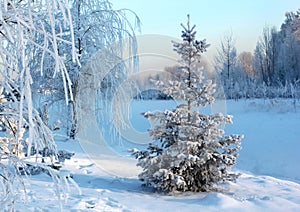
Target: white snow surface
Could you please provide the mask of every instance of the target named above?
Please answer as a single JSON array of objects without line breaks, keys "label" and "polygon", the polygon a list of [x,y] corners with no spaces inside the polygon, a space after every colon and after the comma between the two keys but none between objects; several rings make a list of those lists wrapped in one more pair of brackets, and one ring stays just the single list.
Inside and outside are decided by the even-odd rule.
[{"label": "white snow surface", "polygon": [[[193,193],[162,194],[141,186],[142,182],[138,180],[137,175],[139,171],[135,166],[136,160],[123,159],[130,153],[124,151],[129,148],[135,148],[133,144],[114,147],[121,157],[113,159],[108,156],[103,155],[97,159],[91,158],[89,154],[82,149],[78,141],[66,141],[60,138],[56,139],[59,149],[75,152],[75,156],[70,160],[66,160],[62,171],[71,174],[80,190],[71,184],[66,197],[62,197],[61,205],[64,211],[176,211],[290,211],[300,211],[300,156],[299,152],[300,136],[300,101],[294,104],[293,100],[277,100],[249,100],[227,101],[227,113],[234,116],[232,125],[226,125],[225,134],[244,134],[246,138],[242,139],[242,149],[234,170],[241,173],[236,183],[232,182],[223,184],[223,192]],[[26,179],[27,191],[27,200],[16,202],[15,211],[60,211],[60,203],[53,190],[53,182],[49,176],[44,174],[29,177],[30,185]],[[151,125],[141,117],[140,113],[155,108],[163,109],[166,104],[175,105],[164,101],[144,101],[132,103],[132,126],[143,132]],[[124,176],[116,176],[102,169],[108,165],[112,170],[116,169],[116,173],[124,173]],[[118,145],[117,142],[112,142],[110,146]]]}]

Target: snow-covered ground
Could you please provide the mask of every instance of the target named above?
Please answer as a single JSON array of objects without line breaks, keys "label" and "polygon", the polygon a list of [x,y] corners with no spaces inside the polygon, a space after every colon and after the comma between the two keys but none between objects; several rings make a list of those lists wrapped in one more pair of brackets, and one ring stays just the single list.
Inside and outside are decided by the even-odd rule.
[{"label": "snow-covered ground", "polygon": [[[126,148],[132,148],[135,144],[123,142],[122,146],[113,147],[117,142],[108,144],[116,150],[121,156],[118,158],[109,158],[112,156],[100,156],[95,158],[81,148],[81,142],[75,141],[66,141],[58,139],[57,143],[59,148],[75,152],[75,156],[70,160],[66,161],[62,171],[71,173],[80,190],[71,184],[69,189],[68,196],[62,202],[63,211],[221,211],[300,211],[300,168],[299,164],[300,158],[299,150],[300,138],[300,102],[294,104],[293,100],[241,100],[239,101],[227,101],[227,111],[234,116],[234,124],[225,126],[226,134],[244,134],[245,137],[242,142],[243,149],[241,150],[235,170],[242,174],[236,183],[225,183],[223,193],[188,193],[172,195],[164,195],[143,187],[137,178],[138,170],[133,159],[126,158]],[[53,183],[47,175],[43,174],[30,177],[31,185],[27,187],[27,202],[16,202],[15,211],[59,211],[59,203],[52,189]],[[161,101],[146,101],[144,102],[133,102],[132,107],[132,126],[138,130],[143,131],[151,125],[138,114],[147,110],[160,109],[166,104],[174,104]],[[114,176],[102,168],[108,166],[120,176]]]}]

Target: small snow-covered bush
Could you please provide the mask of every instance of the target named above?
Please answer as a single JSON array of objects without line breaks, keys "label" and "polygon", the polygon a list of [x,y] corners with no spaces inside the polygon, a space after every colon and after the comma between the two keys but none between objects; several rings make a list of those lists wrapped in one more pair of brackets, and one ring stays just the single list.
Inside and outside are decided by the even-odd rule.
[{"label": "small snow-covered bush", "polygon": [[177,69],[178,80],[170,80],[167,85],[160,81],[154,82],[161,87],[164,93],[176,99],[180,99],[184,103],[171,110],[166,110],[162,112],[147,112],[143,115],[150,120],[155,120],[157,124],[153,129],[148,130],[154,141],[150,144],[147,150],[134,152],[138,161],[137,165],[143,168],[143,172],[139,175],[139,179],[145,182],[146,186],[153,186],[159,190],[168,192],[177,191],[191,191],[195,192],[215,190],[218,183],[225,181],[235,180],[238,175],[230,172],[229,168],[235,164],[240,144],[241,135],[237,135],[223,136],[224,132],[222,128],[224,123],[232,123],[232,116],[220,114],[222,113],[209,115],[200,113],[198,109],[201,106],[205,106],[214,102],[215,85],[209,80],[204,80],[203,70],[199,69],[200,56],[204,52],[208,46],[205,40],[199,41],[195,39],[196,32],[194,30],[195,26],[191,27],[188,19],[187,27],[183,25],[182,37],[183,41],[180,43],[174,42],[174,49],[181,57],[180,61],[182,65]]},{"label": "small snow-covered bush", "polygon": [[[55,183],[56,187],[54,189],[59,195],[64,194],[67,183],[70,181],[69,176],[63,176],[60,172],[56,171],[61,168],[64,161],[70,158],[75,154],[64,150],[57,151],[51,130],[46,126],[37,110],[32,109],[33,119],[35,126],[31,129],[29,127],[28,108],[24,107],[23,109],[24,113],[21,120],[19,118],[20,99],[18,99],[18,92],[6,92],[0,84],[0,195],[0,204],[5,211],[11,211],[14,207],[14,203],[19,200],[26,197],[26,189],[22,174],[23,175],[35,175],[45,173],[51,177]],[[28,141],[29,137],[29,130],[33,131],[34,138],[32,138],[35,142],[30,144]]]}]

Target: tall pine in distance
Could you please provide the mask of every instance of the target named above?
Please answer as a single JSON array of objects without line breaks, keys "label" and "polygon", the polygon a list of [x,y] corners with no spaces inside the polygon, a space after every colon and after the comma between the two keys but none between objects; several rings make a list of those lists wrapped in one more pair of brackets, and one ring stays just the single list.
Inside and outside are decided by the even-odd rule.
[{"label": "tall pine in distance", "polygon": [[234,181],[239,175],[230,172],[230,167],[234,165],[240,148],[240,140],[243,136],[239,135],[223,136],[224,132],[222,128],[224,123],[232,123],[232,116],[220,114],[222,113],[209,115],[200,113],[199,108],[214,103],[215,84],[210,80],[205,80],[203,70],[199,68],[200,58],[207,48],[206,40],[196,40],[196,35],[195,26],[191,27],[188,14],[187,26],[182,25],[183,29],[182,34],[182,42],[173,42],[174,49],[180,56],[180,65],[176,74],[176,80],[171,80],[166,83],[159,81],[153,81],[156,85],[160,86],[163,92],[168,95],[183,102],[174,109],[161,112],[148,112],[144,113],[144,117],[157,123],[149,132],[154,141],[149,145],[147,150],[134,152],[138,161],[137,166],[143,167],[143,171],[139,175],[139,179],[145,182],[145,185],[154,187],[159,190],[166,192],[181,191],[179,192],[190,191],[196,192],[218,190],[217,186],[220,182],[227,181]]}]

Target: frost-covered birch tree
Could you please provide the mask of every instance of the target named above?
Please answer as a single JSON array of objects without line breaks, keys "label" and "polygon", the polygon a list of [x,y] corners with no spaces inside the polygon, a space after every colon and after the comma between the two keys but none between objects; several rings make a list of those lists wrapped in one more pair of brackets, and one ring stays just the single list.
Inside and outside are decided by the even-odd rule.
[{"label": "frost-covered birch tree", "polygon": [[[82,69],[90,58],[97,52],[104,49],[110,53],[106,54],[106,58],[98,58],[105,64],[107,60],[112,60],[111,55],[115,57],[122,58],[125,47],[131,52],[136,52],[135,29],[139,27],[139,19],[133,11],[126,9],[114,10],[112,4],[106,0],[68,0],[71,6],[70,10],[72,17],[72,27],[74,30],[74,38],[75,46],[78,51],[77,59],[79,60],[81,66],[77,64],[72,63],[71,46],[64,42],[58,44],[58,50],[66,50],[64,55],[66,58],[66,69],[73,83],[71,87],[74,98],[69,105],[69,117],[66,118],[71,120],[71,129],[67,130],[71,138],[74,138],[77,130],[77,114],[75,109],[76,102],[80,101],[77,97],[78,78],[83,77],[82,73]],[[44,77],[40,76],[39,71],[35,71],[34,78],[36,82],[34,82],[35,93],[50,93],[45,101],[50,105],[65,99],[64,97],[65,93],[63,87],[62,81],[58,78],[56,81],[48,80],[47,83],[43,83],[43,87],[40,86],[40,81],[44,81]],[[110,73],[102,79],[99,79],[102,87],[100,92],[106,97],[113,91],[119,81],[126,76],[125,70],[118,67],[106,72]],[[45,75],[50,80],[54,73],[51,58],[47,58],[48,62],[43,67]],[[70,30],[70,26],[62,27],[64,38],[71,41]],[[56,14],[57,19],[62,21],[64,17],[63,11]],[[37,67],[34,59],[30,61],[33,68]],[[39,38],[39,43],[43,43],[43,39]],[[95,71],[95,79],[99,77]],[[36,52],[41,55],[38,48]],[[133,24],[128,20],[134,20]],[[104,73],[98,73],[99,76]],[[42,101],[41,106],[45,103]],[[97,71],[100,72],[100,67]]]},{"label": "frost-covered birch tree", "polygon": [[149,146],[147,150],[134,152],[138,160],[137,165],[143,168],[143,172],[139,175],[139,179],[145,182],[145,185],[153,186],[159,190],[168,192],[179,191],[191,191],[195,192],[204,191],[210,191],[215,189],[217,184],[223,181],[235,180],[238,176],[230,171],[230,167],[234,165],[236,161],[237,153],[240,148],[240,140],[243,136],[237,135],[223,136],[224,132],[222,128],[222,124],[227,123],[232,123],[232,116],[220,114],[201,114],[198,109],[214,102],[215,84],[210,80],[205,80],[203,70],[198,68],[197,64],[200,62],[201,55],[205,52],[208,45],[205,40],[196,40],[196,35],[195,26],[190,26],[189,15],[187,26],[182,25],[183,29],[182,34],[182,42],[174,42],[174,49],[181,57],[180,61],[181,65],[177,70],[177,79],[171,80],[166,84],[161,81],[155,81],[156,85],[161,87],[164,93],[183,102],[174,109],[161,112],[147,112],[143,114],[147,119],[156,121],[156,125],[149,132],[154,141]]},{"label": "frost-covered birch tree", "polygon": [[[51,163],[54,163],[56,152],[56,146],[54,142],[52,133],[41,119],[37,110],[33,107],[32,100],[32,71],[29,61],[34,60],[36,64],[36,70],[43,77],[44,66],[47,58],[52,62],[53,72],[52,78],[60,77],[63,86],[65,101],[67,102],[73,98],[72,89],[72,84],[65,64],[64,49],[59,49],[59,44],[63,43],[70,47],[67,53],[71,55],[72,62],[76,62],[78,57],[75,46],[71,14],[68,1],[64,0],[43,0],[39,1],[29,0],[5,0],[0,3],[0,104],[0,123],[1,127],[0,138],[0,204],[5,211],[6,206],[13,208],[13,204],[22,193],[23,186],[20,169],[24,168],[28,164],[46,169],[48,169],[50,175],[54,174],[50,168],[41,162],[40,156],[38,152],[47,149],[52,157],[50,157]],[[62,29],[68,26],[70,30],[66,39],[66,36]],[[63,19],[57,19],[58,12],[62,14]],[[38,50],[40,54],[36,55],[33,49]],[[30,157],[35,154],[35,160]]]}]

